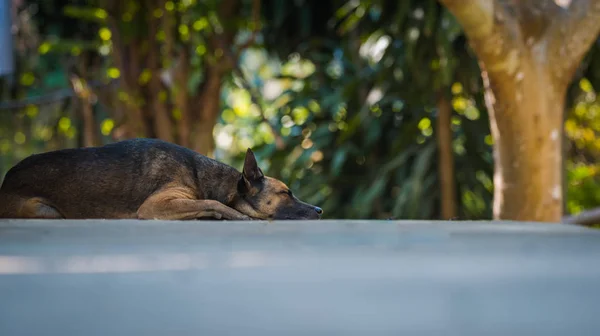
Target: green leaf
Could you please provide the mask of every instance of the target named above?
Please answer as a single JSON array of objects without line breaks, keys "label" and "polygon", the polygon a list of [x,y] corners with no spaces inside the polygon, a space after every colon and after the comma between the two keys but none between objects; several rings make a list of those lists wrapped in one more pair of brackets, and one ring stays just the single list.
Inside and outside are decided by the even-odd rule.
[{"label": "green leaf", "polygon": [[413,155],[416,149],[415,147],[405,150],[402,154],[398,155],[390,161],[381,167],[381,173],[384,174],[388,174],[399,167],[405,164],[409,157]]},{"label": "green leaf", "polygon": [[92,7],[75,6],[71,5],[67,5],[63,8],[63,12],[65,16],[81,19],[87,21],[103,23],[106,22],[108,15],[104,9]]},{"label": "green leaf", "polygon": [[361,218],[367,215],[371,212],[372,206],[373,201],[381,195],[384,191],[387,183],[388,177],[386,176],[381,176],[377,178],[361,197],[363,203],[358,210]]},{"label": "green leaf", "polygon": [[412,180],[412,192],[409,210],[409,215],[412,219],[415,217],[419,208],[419,204],[423,193],[423,187],[424,179],[429,168],[431,164],[431,160],[435,151],[436,147],[434,142],[428,144],[418,155],[415,163],[411,180]]},{"label": "green leaf", "polygon": [[347,156],[348,151],[347,147],[342,147],[334,152],[334,153],[331,164],[331,173],[332,175],[338,177],[344,164]]}]

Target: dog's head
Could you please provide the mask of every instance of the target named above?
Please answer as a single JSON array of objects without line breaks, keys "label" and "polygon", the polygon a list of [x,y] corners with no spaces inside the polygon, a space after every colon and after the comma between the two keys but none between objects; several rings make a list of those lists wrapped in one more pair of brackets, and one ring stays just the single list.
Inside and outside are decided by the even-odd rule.
[{"label": "dog's head", "polygon": [[264,176],[262,170],[258,167],[256,159],[252,151],[248,149],[246,155],[242,174],[238,183],[238,196],[232,205],[233,208],[247,215],[256,219],[320,219],[322,212],[321,208],[303,202],[294,196],[291,190],[282,182],[274,178]]}]

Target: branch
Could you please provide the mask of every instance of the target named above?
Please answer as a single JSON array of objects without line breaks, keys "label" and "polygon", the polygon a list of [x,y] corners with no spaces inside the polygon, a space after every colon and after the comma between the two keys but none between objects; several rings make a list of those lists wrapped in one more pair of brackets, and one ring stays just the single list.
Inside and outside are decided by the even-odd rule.
[{"label": "branch", "polygon": [[441,199],[441,215],[443,219],[450,219],[456,217],[456,187],[454,169],[454,157],[452,145],[453,136],[451,127],[452,107],[446,94],[446,90],[440,90],[437,94],[437,108],[438,112],[436,132],[436,139],[438,143],[438,165],[440,181]]},{"label": "branch", "polygon": [[559,68],[555,70],[555,75],[566,85],[571,81],[574,74],[580,63],[592,44],[597,38],[600,31],[600,0],[571,0],[569,7],[559,12],[558,17],[553,20],[555,22],[553,29],[549,32],[548,37],[550,44],[549,54],[552,60],[549,64],[554,64]]},{"label": "branch", "polygon": [[564,10],[555,2],[558,0],[537,0],[535,1],[522,1],[518,3],[514,3],[512,7],[517,15],[521,29],[523,40],[527,45],[532,45],[545,37],[546,32],[552,28],[553,20]]},{"label": "branch", "polygon": [[576,215],[570,216],[565,216],[562,221],[563,223],[570,224],[575,224],[585,226],[592,226],[600,223],[600,208],[595,208],[590,210],[584,211]]},{"label": "branch", "polygon": [[[29,97],[22,100],[14,101],[8,101],[0,102],[0,113],[9,112],[13,110],[22,109],[30,105],[45,105],[61,101],[65,99],[73,97],[75,94],[72,87],[58,90],[57,91],[39,96]],[[108,83],[96,82],[87,83],[87,85],[90,89],[114,86],[118,85],[117,81],[114,80]]]},{"label": "branch", "polygon": [[493,8],[496,4],[495,0],[439,0],[460,22],[465,30],[473,30],[485,26],[490,26],[493,22]]},{"label": "branch", "polygon": [[486,65],[488,71],[502,70],[507,71],[511,76],[516,70],[515,65],[510,63],[516,60],[514,53],[520,49],[521,35],[518,24],[515,17],[508,12],[501,2],[494,0],[439,0],[458,20],[478,58]]}]

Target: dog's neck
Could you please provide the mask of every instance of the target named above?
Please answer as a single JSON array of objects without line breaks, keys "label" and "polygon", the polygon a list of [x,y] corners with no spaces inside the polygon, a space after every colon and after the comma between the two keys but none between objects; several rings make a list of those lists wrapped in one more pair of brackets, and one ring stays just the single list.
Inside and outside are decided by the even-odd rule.
[{"label": "dog's neck", "polygon": [[198,156],[196,160],[197,173],[196,171],[198,193],[201,198],[206,199],[216,200],[228,206],[232,204],[238,195],[238,183],[242,177],[242,173],[230,166],[203,156]]}]

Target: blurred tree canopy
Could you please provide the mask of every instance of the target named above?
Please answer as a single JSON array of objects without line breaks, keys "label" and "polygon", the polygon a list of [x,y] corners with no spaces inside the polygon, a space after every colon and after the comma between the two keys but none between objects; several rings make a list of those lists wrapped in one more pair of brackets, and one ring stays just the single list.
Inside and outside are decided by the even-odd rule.
[{"label": "blurred tree canopy", "polygon": [[[66,0],[29,1],[13,0],[16,63],[16,73],[0,82],[0,175],[22,158],[36,152],[75,146],[92,146],[136,136],[157,137],[190,147],[240,168],[245,149],[252,146],[266,174],[283,179],[304,200],[322,206],[326,218],[435,218],[484,219],[493,217],[494,173],[493,138],[479,60],[457,17],[437,0],[413,1],[369,0],[296,1],[276,0],[126,0],[122,1]],[[595,89],[600,83],[597,42],[574,71],[572,84],[567,87],[564,123],[565,214],[600,206],[600,180],[597,159],[600,155],[600,108]]]}]

